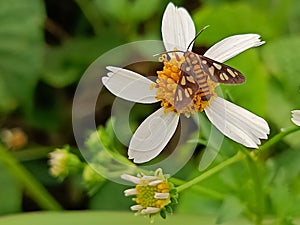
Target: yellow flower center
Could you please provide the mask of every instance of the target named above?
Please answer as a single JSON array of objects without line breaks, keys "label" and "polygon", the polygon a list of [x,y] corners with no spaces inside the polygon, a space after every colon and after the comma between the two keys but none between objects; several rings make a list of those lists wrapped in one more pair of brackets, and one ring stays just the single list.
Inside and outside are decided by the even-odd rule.
[{"label": "yellow flower center", "polygon": [[210,102],[216,95],[215,91],[214,91],[217,84],[211,80],[208,75],[207,84],[208,90],[211,96],[208,100],[203,100],[203,93],[200,88],[195,94],[191,102],[179,111],[175,109],[174,103],[174,99],[177,86],[182,73],[180,69],[181,64],[185,61],[184,56],[178,56],[177,54],[173,54],[173,57],[168,60],[166,55],[163,55],[159,60],[164,62],[164,66],[162,71],[157,71],[158,76],[155,87],[157,90],[156,94],[156,98],[161,101],[161,106],[165,108],[165,113],[172,112],[178,113],[178,114],[182,113],[188,117],[192,114],[199,112],[201,112],[208,106]]},{"label": "yellow flower center", "polygon": [[134,199],[136,203],[140,205],[144,208],[150,207],[154,207],[162,209],[163,208],[170,203],[170,199],[169,198],[165,199],[159,199],[155,198],[155,194],[158,193],[169,193],[169,186],[167,182],[168,181],[166,181],[154,186],[149,186],[147,182],[143,184],[143,183],[138,185],[135,187],[137,191],[137,197]]}]

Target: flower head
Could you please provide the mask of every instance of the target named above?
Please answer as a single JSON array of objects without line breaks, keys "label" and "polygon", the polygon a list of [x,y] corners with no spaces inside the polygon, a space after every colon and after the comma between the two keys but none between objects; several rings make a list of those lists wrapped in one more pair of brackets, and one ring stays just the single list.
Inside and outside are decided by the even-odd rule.
[{"label": "flower head", "polygon": [[292,113],[292,118],[291,119],[294,124],[298,126],[300,126],[300,110],[293,110]]},{"label": "flower head", "polygon": [[28,137],[26,133],[20,128],[14,128],[12,129],[3,129],[0,134],[0,138],[8,149],[20,149],[24,147],[28,142]]},{"label": "flower head", "polygon": [[173,187],[172,183],[169,183],[165,176],[163,174],[162,169],[158,168],[155,172],[153,176],[149,176],[140,174],[136,177],[131,175],[125,174],[122,175],[121,178],[136,184],[135,188],[128,189],[124,191],[124,196],[137,196],[133,200],[137,204],[130,207],[132,211],[137,211],[137,214],[153,216],[152,215],[159,213],[165,218],[166,211],[171,209],[169,204],[176,202],[177,196],[175,189]]},{"label": "flower head", "polygon": [[[222,98],[217,96],[214,90],[217,84],[206,73],[215,73],[208,68],[197,68],[198,64],[194,66],[194,70],[200,70],[201,77],[197,78],[189,76],[183,78],[181,65],[188,60],[183,53],[192,49],[193,43],[189,44],[195,36],[195,27],[191,17],[185,9],[175,7],[173,3],[169,3],[164,13],[162,21],[162,37],[166,51],[180,50],[175,54],[169,53],[161,58],[164,63],[164,67],[162,71],[157,71],[158,77],[155,83],[148,79],[132,71],[126,69],[110,66],[106,68],[110,71],[102,80],[105,87],[118,97],[134,102],[147,104],[161,101],[162,108],[150,115],[136,130],[129,144],[128,155],[135,163],[141,163],[146,162],[156,157],[165,147],[175,132],[179,119],[179,114],[181,113],[187,116],[194,113],[204,111],[209,119],[216,128],[226,136],[235,141],[249,148],[257,148],[261,143],[260,139],[268,139],[269,127],[266,121],[262,118]],[[219,68],[227,68],[228,75],[233,77],[237,75],[230,67],[225,67],[221,63],[250,48],[262,45],[264,42],[260,40],[260,35],[256,34],[242,34],[225,38],[211,47],[203,56],[214,62],[216,70],[222,70]],[[192,96],[191,101],[184,104],[184,107],[175,107],[175,103],[176,99],[183,100],[183,95]],[[175,94],[178,88],[180,79],[181,79],[181,86],[186,86],[184,82],[190,82],[191,88],[187,87]],[[219,72],[221,81],[228,79],[227,74]],[[197,89],[193,83],[196,83],[195,79],[198,79],[198,86],[202,82],[201,89]],[[200,81],[204,77],[204,82]]]},{"label": "flower head", "polygon": [[[197,92],[188,104],[182,108],[176,107],[175,100],[176,94],[176,90],[178,87],[179,80],[182,75],[182,71],[180,69],[182,64],[185,60],[184,56],[179,56],[177,53],[172,55],[173,57],[169,59],[165,55],[160,59],[164,61],[164,66],[162,71],[157,71],[158,77],[156,81],[156,99],[160,101],[165,113],[172,112],[179,114],[181,113],[188,117],[192,114],[199,112],[201,112],[209,105],[209,101],[207,99],[203,100],[206,95],[202,92]],[[210,96],[210,100],[217,96],[214,90],[217,85],[218,84],[214,82],[207,76],[206,85],[206,91]],[[192,88],[187,88],[180,92],[184,95],[190,96],[191,92],[193,91]],[[177,97],[183,98],[183,96],[179,96]],[[185,83],[190,81],[186,80]],[[186,77],[191,79],[189,76]]]},{"label": "flower head", "polygon": [[57,177],[63,179],[68,175],[73,172],[77,171],[80,167],[81,169],[82,164],[78,157],[75,155],[69,152],[68,148],[66,149],[55,149],[53,152],[49,153],[49,161],[50,169],[49,171],[52,176]]}]

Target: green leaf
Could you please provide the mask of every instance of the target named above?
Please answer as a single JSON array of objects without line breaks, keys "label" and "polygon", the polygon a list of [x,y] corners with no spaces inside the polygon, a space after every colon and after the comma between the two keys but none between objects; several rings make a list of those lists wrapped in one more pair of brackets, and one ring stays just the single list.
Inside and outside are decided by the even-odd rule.
[{"label": "green leaf", "polygon": [[266,114],[267,92],[268,76],[265,68],[259,57],[259,55],[256,49],[251,49],[229,60],[227,64],[237,69],[243,73],[246,78],[246,83],[239,85],[222,85],[223,94],[226,96],[228,93],[231,98],[233,102],[249,110],[258,115],[262,116]]},{"label": "green leaf", "polygon": [[[95,212],[87,211],[67,211],[63,212],[47,212],[31,213],[16,215],[9,216],[0,218],[0,224],[19,225],[41,225],[39,224],[48,225],[60,224],[67,225],[83,225],[81,224],[97,225],[101,224],[118,225],[122,224],[125,225],[133,225],[150,224],[150,221],[148,217],[136,216],[132,213],[118,212],[109,212],[93,211]],[[154,219],[155,224],[173,225],[192,224],[215,224],[215,218],[189,214],[185,215],[179,214],[174,215],[170,216],[165,220],[161,219],[159,216],[155,216]],[[239,220],[234,222],[230,224],[249,225],[251,224],[244,220]]]},{"label": "green leaf", "polygon": [[71,84],[79,80],[82,75],[89,65],[106,51],[112,48],[117,44],[120,43],[119,39],[112,33],[104,33],[101,37],[87,38],[75,38],[66,42],[61,46],[47,49],[46,56],[45,64],[42,73],[42,78],[47,84],[56,88],[62,88]]},{"label": "green leaf", "polygon": [[14,213],[19,212],[21,211],[22,193],[22,189],[19,183],[6,171],[5,167],[3,167],[1,163],[0,166],[0,188],[1,186],[0,197],[1,201],[0,208],[0,214]]},{"label": "green leaf", "polygon": [[6,85],[6,83],[0,75],[0,110],[0,111],[4,112],[8,112],[16,108],[18,104],[17,99],[11,94],[9,89]]},{"label": "green leaf", "polygon": [[285,172],[284,177],[289,181],[296,179],[298,179],[298,176],[300,172],[300,166],[299,168],[300,162],[300,152],[297,147],[296,149],[291,149],[283,151],[282,153],[278,154],[270,160],[272,163],[271,165],[275,166],[277,174],[278,170],[284,170]]},{"label": "green leaf", "polygon": [[166,219],[167,215],[166,214],[166,209],[165,211],[164,209],[160,211],[160,216],[164,219]]},{"label": "green leaf", "polygon": [[30,3],[17,0],[12,0],[8,1],[2,1],[0,9],[0,75],[0,112],[8,112],[21,105],[29,107],[32,103],[32,99],[34,89],[38,79],[38,73],[41,68],[43,57],[43,31],[42,27],[45,16],[44,13],[43,3],[40,1],[30,1]]},{"label": "green leaf", "polygon": [[[218,200],[212,199],[211,196],[207,196],[199,194],[199,193],[192,190],[185,190],[180,196],[180,197],[179,201],[177,206],[176,204],[176,212],[179,213],[191,213],[207,215],[215,214],[220,208],[220,201]],[[213,189],[213,186],[210,187]]]},{"label": "green leaf", "polygon": [[[288,126],[292,124],[290,120],[291,116],[291,110],[300,108],[300,75],[299,77],[300,70],[300,52],[297,50],[300,49],[300,36],[290,36],[292,37],[283,38],[269,43],[263,48],[262,55],[268,69],[272,74],[269,91],[267,105],[269,113],[268,114],[269,116],[279,128]],[[299,146],[300,142],[299,138],[295,138],[295,134],[287,137],[288,142],[294,146]],[[275,108],[276,113],[273,112]]]},{"label": "green leaf", "polygon": [[258,33],[262,36],[264,40],[268,40],[274,38],[282,30],[281,27],[274,25],[276,24],[267,14],[266,9],[257,7],[251,5],[244,2],[232,2],[228,3],[219,4],[215,6],[207,5],[207,4],[200,8],[193,16],[194,21],[198,31],[206,25],[210,25],[210,28],[205,31],[205,34],[201,35],[199,42],[211,45],[224,38],[231,35],[246,33]]},{"label": "green leaf", "polygon": [[142,22],[144,20],[148,18],[156,12],[158,7],[160,7],[161,2],[158,0],[147,1],[141,0],[133,0],[135,1],[128,0],[124,0],[106,1],[96,0],[95,3],[100,12],[110,19],[113,18],[123,22],[136,23]]},{"label": "green leaf", "polygon": [[142,0],[136,0],[135,3],[136,4],[130,4],[131,8],[131,12],[134,16],[134,18],[135,20],[140,22],[143,20],[147,19],[155,13],[157,12],[158,8],[162,7],[161,6],[161,1],[159,0],[146,1]]},{"label": "green leaf", "polygon": [[165,209],[167,213],[172,214],[173,214],[173,209],[170,205],[166,205],[168,206],[165,206]]},{"label": "green leaf", "polygon": [[64,97],[62,92],[59,93],[57,90],[55,90],[44,84],[39,84],[36,89],[35,101],[35,105],[26,111],[26,115],[25,119],[27,124],[32,127],[42,130],[49,131],[57,131],[62,127],[67,123],[68,117],[64,111],[66,107],[66,100]]},{"label": "green leaf", "polygon": [[292,7],[290,11],[290,13],[288,17],[289,21],[288,22],[291,33],[300,33],[300,28],[299,24],[300,18],[300,2],[298,1],[293,1]]},{"label": "green leaf", "polygon": [[124,191],[126,188],[126,186],[120,185],[113,182],[106,182],[100,189],[97,193],[96,192],[90,200],[89,205],[90,210],[91,209],[114,210],[120,210],[128,208],[128,211],[130,206],[130,205],[135,204],[134,203],[131,198],[125,197],[124,195]]},{"label": "green leaf", "polygon": [[278,218],[285,220],[290,217],[293,216],[295,209],[296,203],[295,194],[291,192],[291,190],[288,185],[286,178],[286,171],[283,169],[277,172],[276,176],[273,181],[272,185],[269,186],[268,191],[270,198],[271,205]]},{"label": "green leaf", "polygon": [[240,216],[243,210],[243,206],[239,199],[237,197],[230,195],[228,195],[224,200],[223,204],[220,209],[218,218],[217,219],[216,223],[219,224],[236,219]]},{"label": "green leaf", "polygon": [[[271,79],[269,83],[268,94],[267,93],[268,99],[268,100],[266,105],[269,119],[273,121],[273,123],[277,125],[278,128],[286,127],[292,124],[291,120],[291,111],[292,109],[296,109],[294,105],[294,103],[292,103],[293,99],[287,98],[282,86],[282,85],[277,82],[273,79]],[[284,139],[290,139],[290,137],[295,134],[293,134],[289,136]],[[276,109],[276,113],[274,113],[274,109]]]},{"label": "green leaf", "polygon": [[278,154],[274,157],[269,159],[266,164],[266,176],[264,185],[268,196],[269,207],[276,215],[278,222],[277,224],[295,224],[290,221],[295,215],[299,215],[300,211],[300,207],[299,200],[300,202],[299,181],[299,173],[300,153],[297,148],[293,149],[286,150]]},{"label": "green leaf", "polygon": [[[298,51],[300,48],[300,36],[291,36],[293,37],[284,38],[268,43],[263,50],[263,56],[269,69],[275,77],[280,83],[284,94],[291,99],[297,104],[300,105],[300,95],[299,91],[300,87],[300,75],[299,77],[300,69],[300,63],[299,65],[300,57],[300,52]],[[294,98],[294,96],[298,96],[298,98]]]}]

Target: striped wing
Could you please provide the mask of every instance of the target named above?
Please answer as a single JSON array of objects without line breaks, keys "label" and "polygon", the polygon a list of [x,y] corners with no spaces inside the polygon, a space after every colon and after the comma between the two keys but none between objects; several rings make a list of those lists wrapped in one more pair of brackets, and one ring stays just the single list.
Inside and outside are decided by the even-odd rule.
[{"label": "striped wing", "polygon": [[220,63],[216,61],[201,55],[198,55],[200,64],[202,69],[205,73],[209,75],[212,80],[218,83],[229,84],[240,84],[245,82],[245,78],[242,73],[235,69],[222,63]]},{"label": "striped wing", "polygon": [[182,110],[184,108],[191,103],[195,95],[199,89],[199,86],[193,77],[193,76],[190,75],[182,71],[181,70],[181,75],[179,79],[177,87],[175,92],[174,103],[175,108],[178,112]]},{"label": "striped wing", "polygon": [[215,83],[232,84],[239,84],[245,82],[245,77],[237,70],[231,67],[201,55],[199,55],[189,51],[184,54],[185,59],[180,68],[181,72],[181,76],[180,76],[175,94],[174,105],[177,111],[179,111],[185,107],[190,104],[196,94],[200,95],[203,101],[209,101],[211,94],[208,89],[207,81],[208,75]]}]

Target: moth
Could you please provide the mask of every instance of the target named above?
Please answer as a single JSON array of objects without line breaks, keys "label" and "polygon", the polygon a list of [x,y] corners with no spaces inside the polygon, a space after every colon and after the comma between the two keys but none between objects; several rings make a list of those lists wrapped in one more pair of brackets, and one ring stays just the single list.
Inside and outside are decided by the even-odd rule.
[{"label": "moth", "polygon": [[[229,66],[209,58],[202,55],[197,54],[187,50],[185,51],[175,50],[170,52],[183,52],[185,60],[180,67],[181,74],[179,79],[175,93],[174,100],[174,105],[176,110],[180,111],[192,102],[195,95],[200,95],[202,101],[209,101],[212,96],[209,90],[208,83],[207,81],[208,77],[213,81],[217,83],[228,84],[240,84],[245,82],[245,78],[242,73],[235,69]],[[187,48],[188,49],[195,39],[200,35],[203,30],[207,28],[207,26],[199,32],[191,42]]]},{"label": "moth", "polygon": [[240,84],[245,82],[245,78],[242,73],[235,69],[229,66],[211,59],[202,55],[201,55],[188,51],[187,50],[184,54],[185,61],[181,65],[180,69],[181,73],[175,93],[174,102],[175,109],[179,111],[188,105],[193,99],[195,95],[200,95],[202,101],[209,101],[211,97],[207,81],[208,77],[213,81],[217,83],[228,84]]}]

